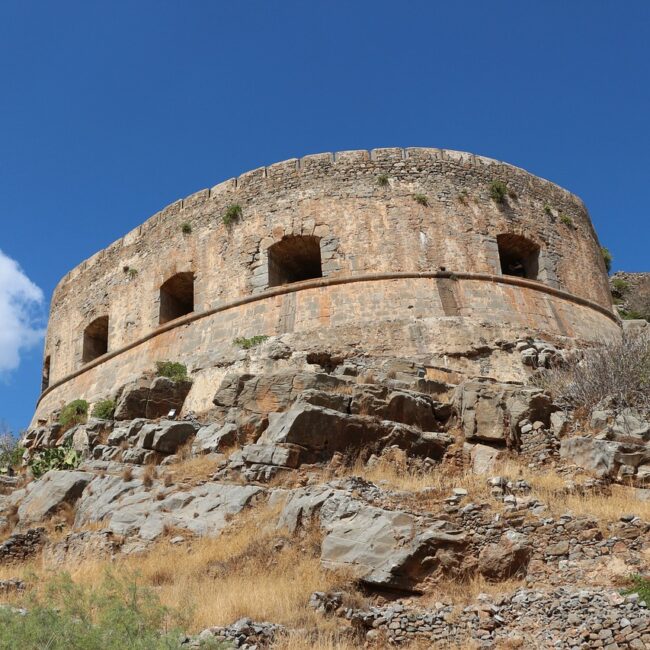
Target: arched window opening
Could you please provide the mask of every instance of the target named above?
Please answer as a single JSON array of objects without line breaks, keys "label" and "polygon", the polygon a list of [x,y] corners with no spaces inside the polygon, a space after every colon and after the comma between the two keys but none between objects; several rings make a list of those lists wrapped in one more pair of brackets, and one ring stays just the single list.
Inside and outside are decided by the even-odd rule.
[{"label": "arched window opening", "polygon": [[49,386],[50,380],[50,355],[46,356],[43,364],[42,375],[42,379],[41,392],[45,391]]},{"label": "arched window opening", "polygon": [[82,360],[85,364],[105,354],[108,350],[108,341],[109,321],[108,316],[103,316],[96,319],[89,324],[84,331],[83,344]]},{"label": "arched window opening", "polygon": [[289,236],[274,244],[268,250],[268,279],[270,287],[277,286],[310,279],[322,277],[320,242],[319,238],[314,236]]},{"label": "arched window opening", "polygon": [[191,272],[183,272],[175,275],[168,279],[160,288],[160,302],[159,323],[162,324],[190,313],[194,311],[194,274]]},{"label": "arched window opening", "polygon": [[502,275],[507,275],[520,277],[534,280],[538,280],[539,264],[539,246],[533,242],[522,236],[513,234],[502,234],[497,236],[497,240],[501,271]]}]

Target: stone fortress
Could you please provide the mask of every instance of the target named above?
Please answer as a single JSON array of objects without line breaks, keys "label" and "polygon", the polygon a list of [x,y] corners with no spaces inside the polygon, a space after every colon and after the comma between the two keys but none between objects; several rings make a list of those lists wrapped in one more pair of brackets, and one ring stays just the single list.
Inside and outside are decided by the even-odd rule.
[{"label": "stone fortress", "polygon": [[[233,342],[239,337],[276,336],[306,363],[329,364],[359,353],[377,360],[412,359],[424,369],[426,378],[445,380],[467,375],[523,382],[527,371],[513,348],[521,337],[541,338],[554,344],[598,342],[619,336],[621,326],[613,308],[600,246],[583,202],[568,191],[511,165],[467,153],[427,148],[391,148],[310,155],[257,169],[173,203],[116,242],[76,267],[60,281],[53,295],[45,348],[42,390],[33,425],[75,398],[94,401],[108,397],[163,359],[185,363],[194,382],[183,411],[203,412],[210,407],[214,390],[230,365],[247,363]],[[270,357],[264,363],[289,364],[286,356]]]}]

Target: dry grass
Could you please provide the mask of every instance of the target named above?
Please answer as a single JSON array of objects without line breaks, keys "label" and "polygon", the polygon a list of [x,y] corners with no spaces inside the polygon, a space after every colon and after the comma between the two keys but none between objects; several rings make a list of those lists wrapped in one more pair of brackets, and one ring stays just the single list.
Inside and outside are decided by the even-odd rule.
[{"label": "dry grass", "polygon": [[219,465],[219,461],[204,455],[200,455],[186,458],[175,464],[165,467],[165,477],[164,481],[166,486],[173,484],[182,483],[193,484],[200,481],[211,479]]},{"label": "dry grass", "polygon": [[418,600],[418,606],[423,608],[432,606],[437,602],[441,602],[462,608],[475,601],[479,594],[484,593],[493,596],[512,592],[525,584],[523,580],[515,579],[510,579],[499,582],[490,582],[477,573],[465,580],[460,580],[456,578],[450,578],[436,583],[426,590],[425,594]]},{"label": "dry grass", "polygon": [[531,495],[547,506],[552,514],[557,516],[570,512],[577,516],[590,516],[604,523],[615,522],[624,514],[632,513],[650,522],[650,502],[643,502],[635,499],[631,493],[632,488],[620,485],[611,485],[611,491],[606,493],[588,492],[583,494],[567,493],[566,479],[554,471],[535,472],[524,465],[516,464],[513,460],[500,463],[495,473],[509,478],[526,480],[532,487]]},{"label": "dry grass", "polygon": [[[276,529],[277,512],[260,507],[243,516],[218,538],[197,538],[187,544],[171,545],[166,538],[156,544],[145,554],[110,562],[90,560],[55,569],[68,571],[75,582],[91,586],[101,583],[101,577],[108,568],[126,575],[137,575],[143,584],[153,587],[163,603],[186,613],[190,622],[188,632],[195,632],[212,625],[227,625],[244,616],[259,620],[267,620],[293,627],[328,628],[328,620],[307,607],[312,591],[349,587],[352,578],[347,574],[323,570],[319,562],[320,533],[315,529],[289,541],[286,535]],[[40,559],[12,567],[0,567],[0,577],[42,576],[53,570]],[[41,581],[32,578],[29,582],[36,585]]]}]

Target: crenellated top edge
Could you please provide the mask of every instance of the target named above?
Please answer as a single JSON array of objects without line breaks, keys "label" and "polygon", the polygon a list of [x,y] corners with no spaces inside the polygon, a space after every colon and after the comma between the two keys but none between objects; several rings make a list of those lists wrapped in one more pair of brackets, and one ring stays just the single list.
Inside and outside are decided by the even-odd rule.
[{"label": "crenellated top edge", "polygon": [[210,188],[202,189],[167,205],[125,235],[80,263],[63,276],[54,289],[54,295],[61,286],[79,275],[79,273],[97,263],[109,252],[132,244],[148,230],[168,218],[176,215],[184,209],[193,207],[212,199],[217,199],[233,195],[250,185],[265,181],[271,182],[286,172],[294,171],[298,174],[315,167],[322,168],[327,164],[334,170],[338,164],[348,164],[372,162],[378,163],[411,160],[447,160],[477,167],[482,166],[499,166],[530,176],[562,192],[572,199],[584,205],[580,197],[547,179],[537,176],[520,167],[488,157],[466,152],[447,149],[424,147],[389,147],[366,150],[350,150],[309,154],[299,158],[288,159],[242,173],[238,176],[225,180]]}]

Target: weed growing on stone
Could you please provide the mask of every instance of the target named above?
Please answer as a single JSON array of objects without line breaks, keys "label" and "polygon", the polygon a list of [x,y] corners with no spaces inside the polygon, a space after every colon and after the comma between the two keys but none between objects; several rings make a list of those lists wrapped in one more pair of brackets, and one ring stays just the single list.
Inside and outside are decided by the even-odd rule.
[{"label": "weed growing on stone", "polygon": [[243,213],[242,208],[239,204],[232,204],[227,208],[222,217],[222,220],[225,225],[228,226],[241,218]]},{"label": "weed growing on stone", "polygon": [[105,420],[110,420],[113,418],[115,410],[115,401],[110,399],[106,399],[97,402],[93,407],[91,414],[92,417]]},{"label": "weed growing on stone", "polygon": [[169,378],[176,382],[184,381],[188,381],[187,368],[184,364],[179,362],[167,361],[158,361],[156,364],[156,372],[157,376],[161,376]]},{"label": "weed growing on stone", "polygon": [[610,273],[613,259],[611,252],[605,247],[601,247],[601,253],[606,266],[607,273]]},{"label": "weed growing on stone", "polygon": [[377,178],[377,184],[381,187],[387,187],[389,184],[389,178],[387,174],[380,174]]},{"label": "weed growing on stone", "polygon": [[61,411],[59,417],[59,423],[64,430],[76,425],[77,424],[85,423],[87,419],[89,405],[87,401],[82,399],[78,399],[67,404]]},{"label": "weed growing on stone", "polygon": [[507,186],[504,182],[499,180],[491,181],[490,188],[490,198],[498,203],[504,203],[508,192]]},{"label": "weed growing on stone", "polygon": [[567,226],[572,227],[574,226],[574,222],[571,216],[562,213],[559,218],[562,224],[567,225]]},{"label": "weed growing on stone", "polygon": [[550,204],[545,204],[544,207],[544,211],[547,215],[551,216],[553,212],[551,207]]},{"label": "weed growing on stone", "polygon": [[190,223],[186,222],[184,222],[181,226],[181,232],[184,234],[191,234],[192,231],[192,227]]},{"label": "weed growing on stone", "polygon": [[416,202],[421,205],[425,207],[429,205],[429,202],[427,196],[423,194],[414,194],[413,197]]},{"label": "weed growing on stone", "polygon": [[241,337],[234,339],[233,343],[237,346],[243,349],[250,349],[259,345],[265,341],[269,338],[267,335],[257,335],[249,338]]}]

